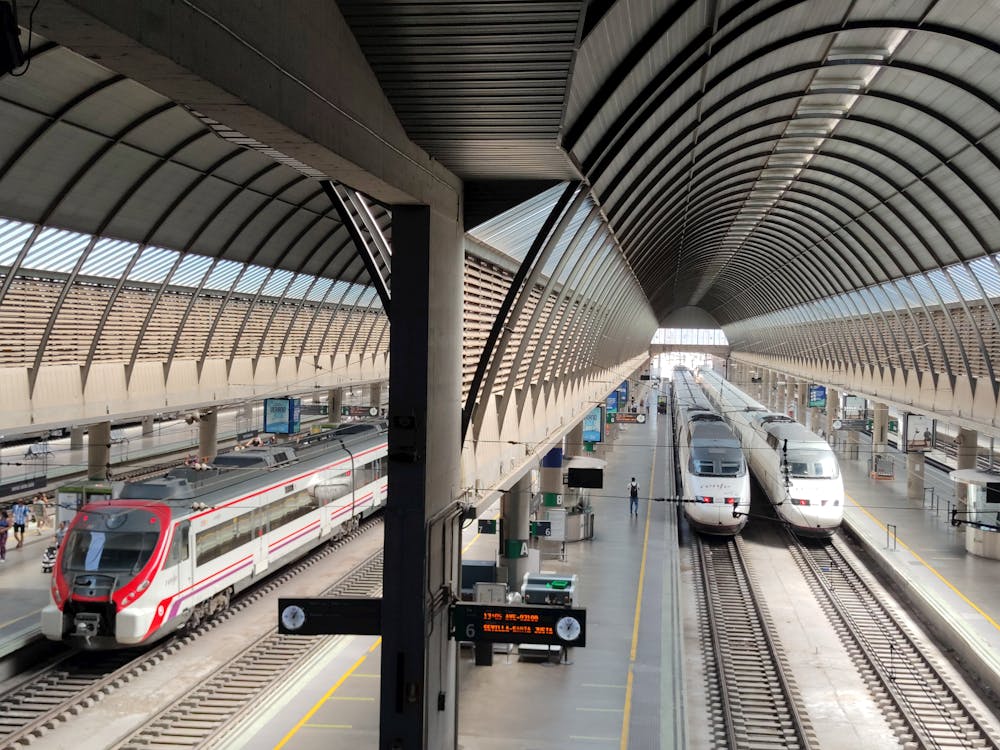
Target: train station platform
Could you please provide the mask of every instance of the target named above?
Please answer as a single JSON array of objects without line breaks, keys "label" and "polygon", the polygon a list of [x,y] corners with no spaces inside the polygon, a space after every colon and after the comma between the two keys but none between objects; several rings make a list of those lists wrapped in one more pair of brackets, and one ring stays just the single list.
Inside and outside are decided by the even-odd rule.
[{"label": "train station platform", "polygon": [[[671,442],[665,418],[652,413],[647,424],[624,426],[606,452],[605,487],[591,496],[596,516],[594,539],[566,545],[565,559],[544,558],[541,569],[579,576],[583,604],[588,610],[587,646],[567,652],[561,661],[519,657],[517,649],[496,649],[492,666],[476,666],[472,648],[459,648],[459,746],[464,750],[683,747],[684,705],[698,699],[682,693],[685,652],[698,646],[681,636],[676,602],[677,508],[671,503],[653,501],[671,494],[666,483]],[[1000,601],[995,593],[1000,562],[978,558],[964,552],[964,529],[950,526],[947,510],[955,488],[944,472],[927,466],[925,483],[935,491],[923,504],[906,500],[905,457],[895,453],[896,480],[872,480],[865,454],[859,460],[840,459],[848,497],[844,528],[919,607],[943,641],[995,691],[1000,683]],[[377,638],[343,636],[290,687],[276,690],[246,723],[246,733],[227,746],[247,746],[311,750],[329,746],[377,747],[380,652]],[[41,553],[50,536],[29,533],[24,549],[12,550],[0,571],[0,594],[4,601],[1,637],[13,645],[25,629],[37,625],[37,614],[47,595],[48,577],[40,572]],[[493,559],[498,537],[477,534],[472,523],[463,540],[463,559]],[[641,483],[640,517],[629,516],[626,486],[633,475]]]},{"label": "train station platform", "polygon": [[853,460],[840,456],[847,497],[844,530],[863,547],[866,552],[912,603],[945,646],[981,678],[985,686],[996,696],[1000,696],[1000,562],[967,553],[965,545],[966,526],[951,526],[950,509],[954,504],[956,485],[945,472],[928,464],[925,471],[925,490],[923,502],[912,501],[907,498],[906,455],[889,450],[895,469],[893,480],[872,479],[866,455]]},{"label": "train station platform", "polygon": [[[588,646],[568,652],[568,663],[520,658],[517,649],[495,649],[493,666],[476,666],[471,648],[460,649],[459,747],[463,750],[554,750],[558,748],[677,748],[686,746],[683,707],[698,697],[679,694],[687,650],[698,648],[693,640],[684,641],[675,618],[677,581],[670,574],[677,552],[676,506],[648,499],[664,496],[670,439],[665,430],[667,420],[652,415],[648,425],[629,425],[606,454],[605,488],[595,496],[595,539],[567,545],[565,560],[543,560],[542,569],[577,574],[588,615]],[[964,531],[950,526],[947,509],[954,488],[944,472],[927,466],[926,487],[934,487],[934,502],[907,502],[905,475],[890,481],[870,479],[866,456],[856,460],[841,459],[848,499],[844,532],[859,540],[876,562],[896,579],[948,644],[962,639],[967,645],[953,650],[985,674],[1000,674],[993,663],[1000,650],[1000,601],[991,590],[1000,563],[969,556],[964,549]],[[379,651],[377,639],[355,639],[339,658],[316,670],[315,679],[276,701],[276,705],[249,729],[261,747],[313,750],[349,742],[356,747],[377,747]],[[469,532],[463,553],[464,559],[491,559],[497,539]],[[633,474],[643,484],[643,500],[638,520],[628,516],[625,486]],[[896,466],[905,466],[905,457],[895,454]],[[886,527],[896,528],[886,545]]]},{"label": "train station platform", "polygon": [[[592,490],[591,499],[596,516],[594,539],[566,544],[564,558],[542,557],[541,570],[578,576],[582,604],[587,610],[587,645],[545,658],[534,651],[523,659],[516,648],[494,647],[493,666],[477,666],[470,643],[459,648],[459,747],[465,750],[563,750],[568,748],[672,747],[676,718],[667,707],[680,704],[679,640],[670,604],[675,583],[669,574],[676,556],[677,506],[651,500],[668,495],[665,483],[671,442],[667,434],[667,420],[652,413],[648,423],[621,426],[603,458],[607,461],[603,490]],[[380,653],[378,638],[346,636],[341,650],[315,668],[310,679],[300,681],[247,723],[245,732],[226,747],[242,747],[253,738],[254,747],[306,750],[333,747],[377,748]],[[477,534],[472,523],[463,536],[463,560],[495,560],[499,537]],[[627,485],[634,475],[640,485],[640,515],[629,514]],[[499,513],[496,506],[485,517]]]}]

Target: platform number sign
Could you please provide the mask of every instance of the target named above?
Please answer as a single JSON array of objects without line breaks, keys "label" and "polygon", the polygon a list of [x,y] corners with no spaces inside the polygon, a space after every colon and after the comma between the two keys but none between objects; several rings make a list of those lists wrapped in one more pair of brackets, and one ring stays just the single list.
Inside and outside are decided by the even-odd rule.
[{"label": "platform number sign", "polygon": [[551,537],[552,534],[551,521],[531,521],[530,526],[530,532],[533,537]]}]

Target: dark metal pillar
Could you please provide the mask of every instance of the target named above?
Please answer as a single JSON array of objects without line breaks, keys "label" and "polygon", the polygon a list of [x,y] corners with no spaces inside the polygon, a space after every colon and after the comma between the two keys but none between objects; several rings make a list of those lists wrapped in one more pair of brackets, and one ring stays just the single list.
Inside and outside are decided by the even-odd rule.
[{"label": "dark metal pillar", "polygon": [[385,524],[380,727],[379,750],[447,749],[456,747],[456,646],[448,637],[448,604],[458,582],[461,517],[456,497],[459,475],[461,360],[462,258],[460,226],[423,206],[394,206],[393,213],[394,278],[407,280],[393,288],[390,344],[389,493],[385,514]]}]

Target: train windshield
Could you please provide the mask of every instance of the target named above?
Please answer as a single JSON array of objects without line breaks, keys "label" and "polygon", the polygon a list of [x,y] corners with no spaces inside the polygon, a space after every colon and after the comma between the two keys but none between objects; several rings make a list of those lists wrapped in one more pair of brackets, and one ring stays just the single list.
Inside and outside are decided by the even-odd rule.
[{"label": "train windshield", "polygon": [[804,448],[789,448],[787,452],[786,464],[790,478],[835,478],[839,476],[839,469],[833,450],[818,448]]},{"label": "train windshield", "polygon": [[159,527],[153,514],[141,510],[114,514],[98,513],[85,514],[69,532],[66,539],[62,559],[62,571],[113,572],[126,572],[134,574],[141,570],[150,559],[156,547],[159,536]]},{"label": "train windshield", "polygon": [[745,466],[741,449],[735,446],[729,447],[708,447],[692,445],[689,471],[699,476],[742,476],[745,470]]}]

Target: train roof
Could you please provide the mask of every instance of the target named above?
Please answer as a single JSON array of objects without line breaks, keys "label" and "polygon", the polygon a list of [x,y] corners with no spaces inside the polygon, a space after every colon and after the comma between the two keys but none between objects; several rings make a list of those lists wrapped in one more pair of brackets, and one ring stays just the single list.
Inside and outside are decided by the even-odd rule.
[{"label": "train roof", "polygon": [[711,444],[728,447],[734,446],[739,447],[739,442],[728,425],[721,420],[715,421],[697,422],[692,428],[692,444],[704,445]]},{"label": "train roof", "polygon": [[783,420],[764,423],[762,426],[765,431],[779,440],[789,440],[800,444],[807,443],[815,443],[817,447],[824,447],[829,449],[829,444],[823,439],[798,422],[787,418]]},{"label": "train roof", "polygon": [[318,433],[300,436],[277,444],[219,454],[210,467],[203,469],[188,466],[176,467],[163,476],[136,482],[126,482],[119,494],[121,500],[156,501],[170,504],[174,517],[185,515],[197,506],[212,507],[252,492],[259,488],[274,486],[343,457],[346,471],[352,456],[381,444],[386,440],[386,423],[381,421],[354,424]]}]

